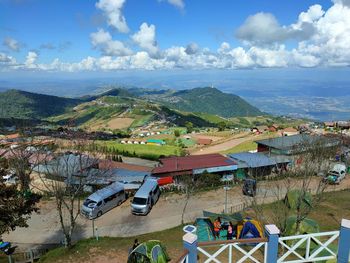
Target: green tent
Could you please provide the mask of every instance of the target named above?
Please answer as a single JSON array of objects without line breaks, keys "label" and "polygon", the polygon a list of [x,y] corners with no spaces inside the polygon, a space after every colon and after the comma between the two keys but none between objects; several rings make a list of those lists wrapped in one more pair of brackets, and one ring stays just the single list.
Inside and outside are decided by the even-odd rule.
[{"label": "green tent", "polygon": [[210,241],[214,241],[215,239],[213,227],[213,225],[209,218],[197,218],[195,222],[195,223],[197,230],[196,232],[198,239],[199,242]]},{"label": "green tent", "polygon": [[297,208],[298,203],[301,197],[301,205],[305,207],[311,207],[312,205],[312,197],[310,193],[308,192],[303,192],[299,190],[292,190],[288,192],[285,197],[285,202],[288,207],[293,210]]},{"label": "green tent", "polygon": [[170,259],[167,253],[165,248],[161,243],[160,241],[156,240],[151,240],[142,243],[138,246],[130,253],[127,263],[166,263],[170,261]]}]

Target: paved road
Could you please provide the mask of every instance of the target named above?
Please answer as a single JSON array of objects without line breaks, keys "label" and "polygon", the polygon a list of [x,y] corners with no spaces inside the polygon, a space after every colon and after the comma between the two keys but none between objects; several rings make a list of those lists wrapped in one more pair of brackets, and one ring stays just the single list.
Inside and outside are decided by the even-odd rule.
[{"label": "paved road", "polygon": [[[135,216],[130,213],[130,200],[105,214],[95,222],[99,236],[132,236],[166,229],[177,226],[181,223],[181,215],[185,200],[184,196],[172,194],[174,195],[162,196],[159,201],[153,208],[149,215],[145,216]],[[57,213],[55,209],[53,201],[44,201],[40,203],[41,210],[41,214],[34,214],[28,222],[29,228],[19,228],[7,235],[2,236],[5,240],[24,244],[59,243],[63,238],[60,229]],[[185,222],[193,222],[196,217],[202,216],[202,211],[205,210],[215,212],[223,212],[225,195],[223,189],[211,191],[196,195],[191,198],[188,205],[185,216]],[[259,184],[260,190],[258,193],[260,202],[271,202],[276,200],[275,190],[279,182]],[[74,238],[78,239],[92,236],[92,221],[79,216],[77,233]],[[241,188],[235,185],[228,193],[228,201],[230,206],[237,206],[247,202],[248,197],[241,196]],[[339,185],[328,189],[332,191],[341,189],[350,188],[350,176]],[[311,188],[317,186],[316,177],[311,184]],[[299,183],[295,181],[296,186]]]}]

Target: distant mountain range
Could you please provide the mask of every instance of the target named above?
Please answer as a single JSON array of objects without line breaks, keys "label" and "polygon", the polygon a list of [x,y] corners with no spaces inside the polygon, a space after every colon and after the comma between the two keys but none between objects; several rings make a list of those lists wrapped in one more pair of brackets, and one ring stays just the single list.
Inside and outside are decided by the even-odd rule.
[{"label": "distant mountain range", "polygon": [[73,123],[77,126],[94,130],[107,129],[113,130],[117,129],[132,128],[143,126],[154,121],[159,121],[182,126],[188,121],[199,127],[215,126],[220,122],[231,122],[230,118],[248,116],[256,116],[264,114],[238,96],[224,93],[214,88],[198,88],[183,91],[143,89],[135,88],[128,89],[114,88],[98,94],[76,98],[67,98],[33,93],[17,90],[10,90],[0,93],[0,118],[30,119],[37,120],[47,120],[63,124],[68,123]]}]

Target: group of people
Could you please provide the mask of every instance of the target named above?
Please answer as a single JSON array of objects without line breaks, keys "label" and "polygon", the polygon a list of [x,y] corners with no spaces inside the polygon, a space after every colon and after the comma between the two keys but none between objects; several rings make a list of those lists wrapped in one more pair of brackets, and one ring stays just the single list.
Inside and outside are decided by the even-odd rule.
[{"label": "group of people", "polygon": [[223,230],[227,230],[227,240],[231,240],[236,233],[237,231],[237,225],[233,225],[231,221],[229,222],[227,226],[222,224],[221,219],[219,216],[214,222],[214,233],[215,239],[220,239],[221,231]]}]

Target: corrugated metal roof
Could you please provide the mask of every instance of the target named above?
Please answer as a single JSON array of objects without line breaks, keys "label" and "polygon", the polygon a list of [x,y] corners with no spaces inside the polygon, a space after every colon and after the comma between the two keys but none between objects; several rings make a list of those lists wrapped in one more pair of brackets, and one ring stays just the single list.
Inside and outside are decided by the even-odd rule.
[{"label": "corrugated metal roof", "polygon": [[283,163],[289,163],[290,161],[288,158],[280,156],[267,156],[266,154],[260,153],[240,152],[242,153],[229,154],[228,156],[238,163],[238,168],[255,168],[267,166],[272,166]]},{"label": "corrugated metal roof", "polygon": [[102,169],[122,169],[136,171],[141,171],[150,172],[153,168],[151,167],[138,165],[121,162],[112,161],[108,160],[100,160],[99,163],[99,168]]},{"label": "corrugated metal roof", "polygon": [[154,168],[152,172],[154,174],[181,171],[186,171],[195,169],[215,167],[222,166],[237,165],[234,161],[222,155],[218,154],[208,154],[204,155],[199,155],[180,157],[172,157],[160,159],[162,166]]},{"label": "corrugated metal roof", "polygon": [[326,146],[333,146],[338,144],[338,142],[329,138],[323,137],[325,136],[320,136],[305,134],[297,134],[299,135],[285,136],[274,138],[267,139],[256,141],[256,143],[264,145],[273,148],[281,150],[291,150],[299,146],[305,145],[305,146],[314,144],[315,143],[320,142],[324,144]]},{"label": "corrugated metal roof", "polygon": [[266,166],[272,166],[276,165],[276,161],[263,154],[257,153],[243,152],[241,153],[237,153],[228,155],[228,156],[236,161],[237,160],[246,163],[248,168],[256,168]]}]

